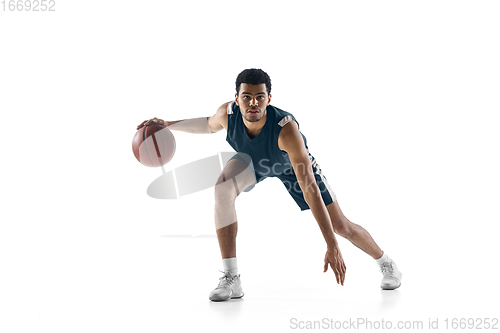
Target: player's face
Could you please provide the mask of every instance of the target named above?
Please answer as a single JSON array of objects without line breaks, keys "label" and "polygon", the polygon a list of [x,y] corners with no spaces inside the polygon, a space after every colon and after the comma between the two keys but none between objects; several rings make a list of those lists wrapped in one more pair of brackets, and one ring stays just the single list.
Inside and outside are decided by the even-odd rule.
[{"label": "player's face", "polygon": [[241,112],[244,118],[249,122],[258,122],[266,113],[266,108],[270,103],[272,95],[268,95],[265,84],[254,85],[243,83],[240,86],[239,94],[234,95],[236,99],[236,103],[240,108]]}]

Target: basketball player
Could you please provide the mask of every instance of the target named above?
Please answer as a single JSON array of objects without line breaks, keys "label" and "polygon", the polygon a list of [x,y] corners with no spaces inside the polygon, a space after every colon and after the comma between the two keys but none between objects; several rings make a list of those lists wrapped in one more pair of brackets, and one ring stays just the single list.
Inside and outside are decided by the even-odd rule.
[{"label": "basketball player", "polygon": [[[192,133],[214,133],[223,129],[227,131],[226,140],[238,153],[225,166],[215,186],[215,219],[217,236],[222,257],[224,276],[220,278],[219,285],[208,295],[211,301],[222,301],[244,297],[236,257],[236,238],[238,226],[235,209],[235,200],[242,191],[248,192],[257,183],[268,177],[276,177],[280,179],[301,210],[311,209],[323,235],[327,246],[324,262],[324,273],[331,267],[336,277],[337,283],[344,284],[346,268],[334,233],[347,239],[375,260],[383,274],[381,288],[387,290],[397,289],[401,284],[402,275],[394,261],[383,252],[364,228],[348,220],[341,211],[334,194],[314,157],[309,152],[305,136],[299,130],[299,124],[292,114],[271,105],[271,79],[262,69],[246,69],[237,76],[236,83],[236,92],[234,101],[222,104],[213,116],[196,118],[170,122],[155,118],[143,122],[137,128],[156,122],[165,126],[172,130],[180,130]],[[249,156],[251,161],[244,157]]]}]

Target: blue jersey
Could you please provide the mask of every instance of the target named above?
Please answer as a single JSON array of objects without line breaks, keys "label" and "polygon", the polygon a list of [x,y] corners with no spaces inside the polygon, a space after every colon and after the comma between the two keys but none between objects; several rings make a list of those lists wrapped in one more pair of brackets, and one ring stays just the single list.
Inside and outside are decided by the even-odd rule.
[{"label": "blue jersey", "polygon": [[[258,177],[275,177],[284,174],[294,174],[294,172],[287,153],[279,148],[278,143],[278,137],[283,127],[290,121],[296,121],[295,117],[290,113],[270,105],[266,109],[267,117],[266,122],[261,131],[256,137],[250,138],[246,131],[239,106],[232,102],[228,107],[227,111],[228,115],[228,121],[226,141],[231,145],[236,152],[241,152],[247,154],[251,157],[254,170]],[[307,141],[304,135],[301,133],[306,148],[307,150]]]},{"label": "blue jersey", "polygon": [[[290,162],[287,152],[281,150],[278,145],[278,138],[281,131],[284,126],[291,121],[296,121],[295,117],[290,113],[282,110],[271,105],[267,106],[266,111],[267,115],[266,122],[258,135],[252,139],[247,134],[240,109],[233,101],[227,106],[228,121],[226,141],[231,145],[236,152],[247,154],[251,159],[252,164],[249,164],[248,157],[237,154],[233,157],[241,160],[248,165],[253,165],[256,182],[243,191],[248,192],[259,182],[268,177],[276,177],[280,179],[301,210],[311,209],[304,198],[302,190],[298,181],[294,170]],[[302,137],[311,162],[312,169],[316,183],[320,191],[323,202],[326,206],[337,200],[336,197],[323,174],[319,165],[315,159],[309,152],[307,145],[307,141],[304,135],[300,133]]]}]

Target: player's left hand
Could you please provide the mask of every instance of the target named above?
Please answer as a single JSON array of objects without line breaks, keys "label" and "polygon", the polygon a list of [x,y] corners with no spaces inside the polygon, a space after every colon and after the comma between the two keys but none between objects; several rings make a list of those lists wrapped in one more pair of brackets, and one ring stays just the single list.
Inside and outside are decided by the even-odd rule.
[{"label": "player's left hand", "polygon": [[342,287],[345,279],[346,267],[342,255],[337,245],[333,248],[327,250],[324,261],[324,272],[326,272],[328,268],[329,263],[336,276],[337,283],[341,283]]}]

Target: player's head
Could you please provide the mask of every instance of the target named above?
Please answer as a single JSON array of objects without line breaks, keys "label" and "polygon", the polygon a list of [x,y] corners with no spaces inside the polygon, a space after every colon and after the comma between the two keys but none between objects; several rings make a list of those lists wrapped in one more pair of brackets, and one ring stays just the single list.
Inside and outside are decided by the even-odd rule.
[{"label": "player's head", "polygon": [[237,77],[236,82],[236,94],[239,95],[242,83],[250,84],[255,85],[265,84],[266,86],[267,94],[270,95],[271,91],[271,80],[268,74],[262,70],[253,68],[251,69],[246,69],[240,73]]},{"label": "player's head", "polygon": [[271,84],[269,76],[265,72],[260,69],[246,69],[238,75],[236,82],[236,90],[235,99],[236,103],[240,108],[242,116],[249,122],[257,122],[261,120],[266,113],[266,107],[270,104],[271,96],[270,92],[271,88]]}]

